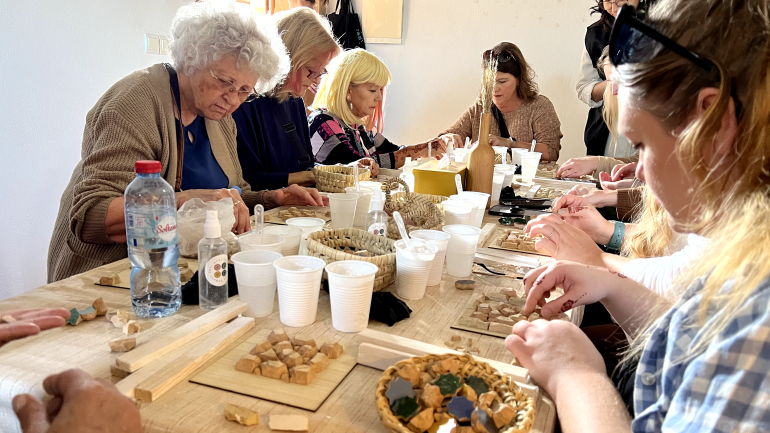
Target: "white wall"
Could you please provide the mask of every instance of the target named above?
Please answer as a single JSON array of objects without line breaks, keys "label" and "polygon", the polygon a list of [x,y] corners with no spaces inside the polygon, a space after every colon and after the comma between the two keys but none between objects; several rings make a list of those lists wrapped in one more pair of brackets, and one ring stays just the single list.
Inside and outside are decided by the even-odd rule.
[{"label": "white wall", "polygon": [[[596,4],[594,0],[404,0],[404,24],[401,45],[369,44],[366,48],[384,58],[394,79],[387,93],[385,135],[392,141],[399,144],[409,144],[429,139],[450,126],[474,101],[480,86],[482,52],[503,41],[516,43],[535,72],[540,91],[552,101],[560,118],[563,136],[560,163],[571,157],[586,155],[582,137],[587,114],[587,106],[577,100],[575,88],[586,27],[597,18],[589,16],[589,7]],[[355,0],[356,12],[360,14],[364,0]]]},{"label": "white wall", "polygon": [[173,15],[184,0],[0,0],[0,170],[0,300],[45,284],[47,251],[61,195],[79,158],[86,113],[114,82],[133,71],[167,59],[163,56],[144,54],[143,33],[167,33]]}]

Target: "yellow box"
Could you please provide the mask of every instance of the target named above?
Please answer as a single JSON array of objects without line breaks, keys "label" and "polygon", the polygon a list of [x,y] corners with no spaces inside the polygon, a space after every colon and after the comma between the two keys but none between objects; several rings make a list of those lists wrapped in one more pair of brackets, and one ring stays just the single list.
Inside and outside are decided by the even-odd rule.
[{"label": "yellow box", "polygon": [[418,162],[417,166],[412,170],[415,177],[415,192],[429,194],[444,196],[448,197],[457,193],[454,179],[456,174],[460,174],[463,186],[465,185],[467,172],[465,163],[461,163],[451,162],[450,165],[440,170],[437,169],[439,161],[434,159]]}]

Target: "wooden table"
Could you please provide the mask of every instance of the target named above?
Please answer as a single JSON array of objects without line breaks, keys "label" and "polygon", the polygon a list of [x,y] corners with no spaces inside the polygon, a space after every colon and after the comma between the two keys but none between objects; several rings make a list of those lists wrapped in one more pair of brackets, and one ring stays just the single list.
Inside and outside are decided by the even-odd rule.
[{"label": "wooden table", "polygon": [[[269,414],[304,414],[310,417],[310,432],[385,432],[375,409],[374,394],[381,372],[358,364],[316,413],[309,412],[184,381],[153,403],[141,404],[141,412],[146,432],[247,432],[270,431],[263,420],[258,426],[244,427],[225,420],[223,414],[225,403],[231,403],[249,407],[259,412],[264,421]],[[18,394],[27,392],[42,397],[41,381],[50,374],[73,368],[80,368],[96,377],[118,379],[111,376],[110,369],[117,354],[110,353],[107,342],[123,334],[106,320],[100,319],[74,327],[68,326],[44,332],[40,335],[11,342],[0,349],[0,432],[20,432],[19,426],[11,409],[11,399]],[[391,327],[379,322],[370,321],[369,328],[441,346],[455,334],[472,337],[482,357],[509,363],[514,357],[504,348],[503,339],[450,329],[450,325],[471,296],[511,283],[509,278],[474,275],[477,285],[475,291],[461,291],[454,288],[455,278],[445,275],[440,286],[429,287],[424,298],[418,301],[406,301],[413,311],[412,317]],[[109,308],[131,310],[129,290],[94,285],[101,275],[118,272],[131,265],[125,259],[31,291],[19,296],[0,302],[0,311],[38,307],[65,308],[84,308],[100,296]],[[301,333],[317,339],[338,341],[345,345],[356,345],[356,334],[341,333],[332,328],[328,293],[321,291],[317,320],[313,325],[303,328],[286,328],[291,333]],[[204,313],[198,306],[183,306],[176,315],[168,318],[142,321],[150,338],[155,338]],[[275,304],[275,312],[270,316],[257,319],[256,329],[282,328]],[[554,425],[541,425],[538,430],[550,432]],[[486,222],[496,221],[496,217],[487,216]],[[385,290],[396,291],[392,285]],[[552,406],[542,409],[553,411]]]}]

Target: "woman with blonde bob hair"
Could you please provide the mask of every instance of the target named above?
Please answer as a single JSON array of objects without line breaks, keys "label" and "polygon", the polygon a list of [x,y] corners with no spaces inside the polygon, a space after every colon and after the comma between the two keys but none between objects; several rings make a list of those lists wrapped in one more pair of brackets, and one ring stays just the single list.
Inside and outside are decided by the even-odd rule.
[{"label": "woman with blonde bob hair", "polygon": [[[563,431],[622,432],[721,432],[770,430],[770,406],[766,405],[770,387],[770,334],[770,226],[764,222],[770,211],[770,4],[767,0],[721,1],[659,0],[651,9],[645,22],[636,19],[633,5],[622,6],[613,29],[610,52],[619,89],[619,130],[641,151],[636,176],[646,181],[673,229],[681,233],[696,233],[709,239],[709,246],[677,282],[685,293],[674,303],[616,272],[570,262],[558,262],[529,272],[524,281],[527,298],[524,314],[541,305],[544,318],[583,304],[601,301],[633,341],[625,362],[636,367],[633,390],[634,418],[629,420],[618,393],[607,378],[601,358],[586,337],[570,322],[517,322],[505,345],[555,400]],[[538,241],[541,247],[564,235],[564,222],[554,216],[530,230],[549,238]],[[559,285],[565,293],[551,300],[548,295]]]},{"label": "woman with blonde bob hair", "polygon": [[400,147],[387,140],[380,132],[382,121],[381,117],[385,88],[390,83],[391,75],[384,63],[375,55],[362,49],[353,49],[340,54],[332,63],[330,72],[321,84],[313,106],[314,110],[309,118],[312,149],[317,163],[330,165],[339,163],[346,164],[358,161],[363,165],[371,166],[374,175],[380,167],[387,168],[398,168],[403,166],[406,157],[415,158],[428,155],[428,145],[432,145],[437,154],[444,149],[438,141],[410,146]]},{"label": "woman with blonde bob hair", "polygon": [[328,20],[305,6],[274,14],[272,18],[291,59],[291,68],[286,79],[252,103],[243,106],[232,114],[238,128],[238,153],[246,182],[261,188],[279,188],[294,184],[307,186],[315,183],[312,168],[314,164],[310,144],[306,110],[302,97],[308,88],[317,84],[326,72],[326,66],[341,50],[335,40]]}]

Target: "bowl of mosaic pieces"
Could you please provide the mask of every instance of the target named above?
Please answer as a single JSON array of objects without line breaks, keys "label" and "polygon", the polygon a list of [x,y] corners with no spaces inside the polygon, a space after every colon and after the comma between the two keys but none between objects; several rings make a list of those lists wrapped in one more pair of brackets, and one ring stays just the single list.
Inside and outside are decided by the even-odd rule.
[{"label": "bowl of mosaic pieces", "polygon": [[[453,328],[462,329],[497,336],[505,337],[511,334],[513,325],[520,321],[532,321],[543,318],[539,305],[531,314],[524,316],[522,312],[526,302],[526,297],[519,297],[514,289],[504,289],[497,293],[479,294],[470,302],[459,316]],[[561,312],[545,320],[561,320],[570,321],[569,316],[565,313]]]},{"label": "bowl of mosaic pieces", "polygon": [[379,380],[375,398],[378,413],[385,427],[392,433],[450,432],[485,433],[523,433],[529,431],[535,419],[535,403],[511,379],[489,365],[467,354],[436,354],[406,359],[388,368]]}]

